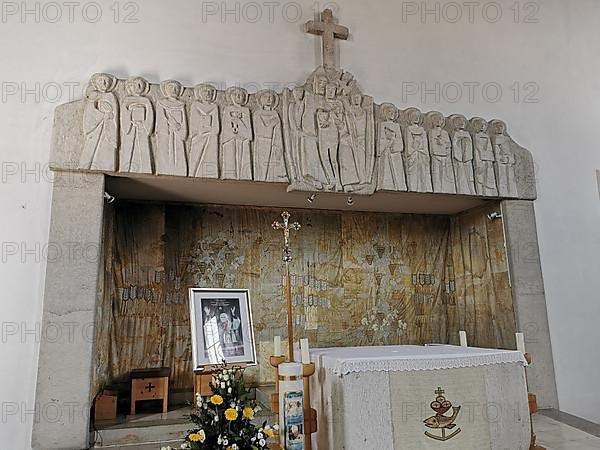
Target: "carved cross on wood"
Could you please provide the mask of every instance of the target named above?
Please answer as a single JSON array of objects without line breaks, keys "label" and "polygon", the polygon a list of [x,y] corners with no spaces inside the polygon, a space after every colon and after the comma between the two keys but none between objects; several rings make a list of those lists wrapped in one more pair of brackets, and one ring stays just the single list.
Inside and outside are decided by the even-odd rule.
[{"label": "carved cross on wood", "polygon": [[149,382],[147,386],[145,386],[145,388],[148,392],[152,392],[153,389],[157,387],[153,385],[153,384]]},{"label": "carved cross on wood", "polygon": [[272,225],[274,230],[284,230],[284,262],[288,263],[292,261],[290,239],[290,231],[300,231],[301,225],[297,222],[289,224],[290,213],[286,211],[282,212],[283,223],[276,221]]},{"label": "carved cross on wood", "polygon": [[312,20],[307,22],[304,28],[305,32],[322,37],[322,48],[323,66],[326,68],[335,68],[335,39],[347,40],[349,36],[349,30],[347,27],[334,23],[333,14],[331,9],[325,9],[321,16],[321,21],[316,21]]}]

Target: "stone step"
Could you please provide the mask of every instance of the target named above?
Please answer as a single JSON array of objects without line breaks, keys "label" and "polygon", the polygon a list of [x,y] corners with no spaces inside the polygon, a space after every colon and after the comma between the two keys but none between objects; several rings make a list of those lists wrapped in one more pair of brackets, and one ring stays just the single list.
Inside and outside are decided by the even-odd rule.
[{"label": "stone step", "polygon": [[[187,432],[193,427],[187,416],[193,411],[189,405],[170,410],[164,417],[161,413],[149,414],[140,414],[133,417],[120,417],[118,421],[96,423],[97,430],[94,434],[95,440],[95,449],[159,450],[163,446],[171,446],[175,448],[179,448]],[[273,417],[269,409],[270,396],[274,391],[274,387],[266,387],[256,389],[257,401],[262,409],[255,417],[253,421],[258,427],[265,421],[273,425]],[[264,402],[260,398],[264,398],[268,401]]]}]

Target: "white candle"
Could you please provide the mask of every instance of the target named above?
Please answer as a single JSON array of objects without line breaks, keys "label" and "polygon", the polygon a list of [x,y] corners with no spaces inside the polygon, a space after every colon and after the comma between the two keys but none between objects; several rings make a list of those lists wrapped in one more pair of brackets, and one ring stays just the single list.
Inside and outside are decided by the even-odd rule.
[{"label": "white candle", "polygon": [[301,363],[283,363],[278,366],[279,386],[279,421],[281,441],[283,448],[304,448],[304,433],[300,434],[301,438],[301,442],[294,440],[293,444],[287,440],[291,437],[286,431],[291,427],[304,422],[304,396],[303,367]]},{"label": "white candle", "polygon": [[516,333],[516,336],[517,350],[523,353],[523,354],[526,353],[525,347],[525,343],[524,334],[522,333]]},{"label": "white candle", "polygon": [[466,331],[460,330],[462,331],[459,331],[460,342],[460,346],[463,347],[468,347],[467,340],[467,336]]},{"label": "white candle", "polygon": [[301,359],[303,364],[309,364],[310,362],[309,344],[308,339],[305,338],[300,340],[301,350]]},{"label": "white candle", "polygon": [[275,336],[274,339],[274,356],[282,356],[281,340],[281,336]]}]

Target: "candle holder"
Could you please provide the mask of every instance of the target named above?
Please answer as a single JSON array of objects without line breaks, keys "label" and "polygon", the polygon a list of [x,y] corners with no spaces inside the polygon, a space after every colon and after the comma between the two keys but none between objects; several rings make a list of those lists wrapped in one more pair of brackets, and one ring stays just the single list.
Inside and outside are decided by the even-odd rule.
[{"label": "candle holder", "polygon": [[[528,403],[530,415],[531,433],[530,447],[528,448],[531,450],[546,450],[546,448],[541,446],[537,445],[537,437],[534,431],[533,424],[533,416],[537,413],[538,409],[537,404],[537,398],[535,394],[528,392]],[[523,353],[528,365],[531,365],[533,361],[532,355],[529,353]],[[525,371],[526,382],[528,387],[527,367]]]},{"label": "candle holder", "polygon": [[[286,356],[270,356],[270,359],[269,359],[271,366],[275,368],[275,392],[271,396],[271,410],[275,416],[274,420],[275,424],[279,425],[279,365],[286,361]],[[275,449],[279,450],[281,441],[279,431],[278,429],[275,434],[276,445]]]},{"label": "candle holder", "polygon": [[304,414],[305,450],[312,450],[311,435],[317,431],[317,411],[311,407],[310,382],[310,377],[315,374],[316,367],[314,363],[309,363],[303,365],[304,398],[305,399],[304,408]]}]

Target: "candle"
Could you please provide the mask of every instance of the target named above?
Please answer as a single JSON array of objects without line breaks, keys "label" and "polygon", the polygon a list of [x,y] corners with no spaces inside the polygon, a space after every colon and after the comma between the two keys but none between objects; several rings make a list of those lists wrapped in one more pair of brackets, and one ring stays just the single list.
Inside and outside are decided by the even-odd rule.
[{"label": "candle", "polygon": [[301,359],[303,364],[309,364],[310,362],[309,344],[308,339],[302,339],[300,340],[301,350]]},{"label": "candle", "polygon": [[460,342],[460,346],[462,347],[466,347],[468,346],[467,341],[467,336],[466,331],[460,330],[462,331],[459,331]]},{"label": "candle", "polygon": [[517,350],[523,353],[523,354],[526,353],[525,347],[525,343],[524,334],[522,333],[516,333],[516,336]]},{"label": "candle", "polygon": [[274,339],[274,356],[282,356],[281,340],[281,336],[275,336]]}]

